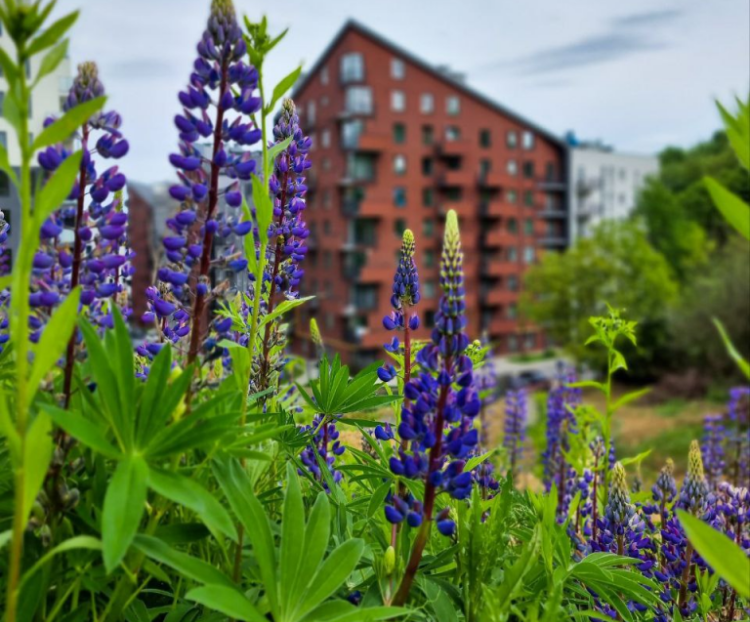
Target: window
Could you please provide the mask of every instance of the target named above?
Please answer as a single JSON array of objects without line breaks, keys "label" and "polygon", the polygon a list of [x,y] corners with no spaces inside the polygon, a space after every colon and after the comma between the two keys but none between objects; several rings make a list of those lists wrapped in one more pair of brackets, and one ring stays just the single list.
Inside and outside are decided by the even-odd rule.
[{"label": "window", "polygon": [[[394,232],[397,237],[401,238],[406,230],[406,220],[399,218],[394,221]],[[398,254],[400,255],[400,251]]]},{"label": "window", "polygon": [[391,65],[390,69],[392,78],[398,80],[403,80],[405,77],[405,65],[402,59],[394,58],[391,61]]},{"label": "window", "polygon": [[326,95],[325,95],[321,97],[320,101],[321,107],[327,107],[329,104],[329,97]]},{"label": "window", "polygon": [[331,235],[331,222],[328,220],[324,220],[323,223],[323,231],[324,235]]},{"label": "window", "polygon": [[396,144],[401,144],[405,143],[406,139],[406,126],[402,123],[395,123],[393,126],[393,139]]},{"label": "window", "polygon": [[508,159],[506,166],[506,170],[509,175],[516,176],[518,173],[518,166],[516,160],[512,159],[510,159],[509,161]]},{"label": "window", "polygon": [[507,289],[510,291],[518,291],[518,277],[515,275],[509,275],[506,282]]},{"label": "window", "polygon": [[429,125],[423,125],[421,129],[422,144],[428,146],[432,145],[434,142],[434,130],[433,126]]},{"label": "window", "polygon": [[532,333],[529,333],[524,336],[525,349],[530,350],[536,348],[536,335]]},{"label": "window", "polygon": [[365,155],[355,154],[349,154],[347,161],[347,176],[355,180],[368,181],[374,179],[375,168],[373,160]]},{"label": "window", "polygon": [[445,132],[445,138],[447,142],[452,142],[460,140],[461,135],[460,130],[457,126],[447,126]]},{"label": "window", "polygon": [[516,234],[518,231],[518,224],[517,219],[513,218],[510,218],[507,223],[507,228],[508,232],[512,234]]},{"label": "window", "polygon": [[511,247],[507,248],[507,260],[510,262],[516,262],[518,259],[518,252],[516,247]]},{"label": "window", "polygon": [[451,116],[457,116],[460,112],[460,100],[458,96],[453,95],[446,98],[446,110],[447,114]]},{"label": "window", "polygon": [[397,90],[391,91],[391,110],[395,112],[404,112],[406,105],[406,97],[403,91]]},{"label": "window", "polygon": [[372,310],[377,308],[377,285],[356,285],[354,289],[354,305],[361,310]]},{"label": "window", "polygon": [[422,191],[422,202],[424,207],[432,207],[434,204],[434,190],[431,188],[424,188]]},{"label": "window", "polygon": [[525,161],[523,164],[523,174],[524,178],[529,179],[534,179],[534,163],[531,161]]},{"label": "window", "polygon": [[404,175],[406,172],[406,158],[403,154],[398,154],[393,157],[393,168],[394,172],[398,175]]},{"label": "window", "polygon": [[549,181],[556,181],[557,179],[556,171],[556,167],[554,162],[547,162],[546,167],[546,179]]},{"label": "window", "polygon": [[423,293],[426,298],[434,298],[436,291],[436,286],[434,281],[425,281],[423,284]]},{"label": "window", "polygon": [[508,319],[516,319],[517,317],[517,307],[516,303],[511,303],[506,307],[506,312]]},{"label": "window", "polygon": [[434,96],[430,93],[423,93],[420,98],[420,112],[424,114],[431,114],[434,110]]},{"label": "window", "polygon": [[353,224],[353,237],[356,244],[368,246],[374,246],[376,243],[376,222],[370,219],[357,219]]},{"label": "window", "polygon": [[341,77],[341,82],[345,83],[361,81],[364,80],[364,62],[362,54],[355,52],[344,54],[341,58],[341,63],[340,67]]},{"label": "window", "polygon": [[423,250],[422,255],[423,259],[425,268],[432,268],[436,265],[435,258],[435,252],[432,250]]},{"label": "window", "polygon": [[526,150],[530,150],[534,148],[535,142],[535,137],[532,131],[525,130],[522,135],[522,147]]},{"label": "window", "polygon": [[506,143],[507,147],[512,149],[516,148],[518,143],[518,139],[516,131],[511,130],[506,133]]},{"label": "window", "polygon": [[323,266],[326,268],[330,268],[332,265],[332,256],[331,251],[326,250],[323,254]]},{"label": "window", "polygon": [[431,219],[425,219],[423,222],[423,235],[426,237],[433,237],[434,233],[434,221]]},{"label": "window", "polygon": [[524,205],[531,207],[535,206],[534,205],[534,196],[533,191],[529,190],[528,190],[524,192]]},{"label": "window", "polygon": [[523,257],[524,263],[529,264],[533,263],[535,259],[535,250],[533,246],[524,246]]},{"label": "window", "polygon": [[310,100],[307,105],[306,122],[309,127],[315,124],[316,110],[315,100]]},{"label": "window", "polygon": [[399,186],[394,188],[393,193],[393,202],[396,207],[405,207],[407,203],[406,191],[405,187]]},{"label": "window", "polygon": [[341,146],[346,149],[353,149],[357,147],[359,138],[363,130],[363,121],[359,119],[345,121],[341,126]]},{"label": "window", "polygon": [[324,157],[322,161],[322,167],[324,171],[330,171],[331,167],[331,162],[330,158],[326,157]]},{"label": "window", "polygon": [[481,129],[479,133],[479,142],[481,147],[486,148],[491,147],[491,133],[489,129]]},{"label": "window", "polygon": [[447,201],[452,202],[459,202],[462,200],[463,196],[462,188],[458,187],[449,187],[451,188],[446,188],[444,193]]},{"label": "window", "polygon": [[518,349],[518,339],[516,335],[509,335],[508,338],[508,350],[511,352],[516,352]]},{"label": "window", "polygon": [[346,96],[346,110],[351,113],[360,114],[368,114],[372,113],[373,106],[372,93],[371,88],[366,86],[347,87]]},{"label": "window", "polygon": [[331,207],[331,194],[330,189],[325,189],[323,192],[323,208],[326,209],[330,209]]},{"label": "window", "polygon": [[422,158],[422,174],[425,176],[431,176],[434,171],[434,161],[431,157]]},{"label": "window", "polygon": [[487,159],[481,159],[480,162],[480,178],[485,179],[491,169],[491,161]]},{"label": "window", "polygon": [[320,76],[321,84],[326,85],[329,83],[329,75],[328,68],[329,67],[325,66],[321,68]]},{"label": "window", "polygon": [[513,204],[516,204],[518,200],[518,195],[516,190],[514,190],[510,189],[506,191],[506,202]]},{"label": "window", "polygon": [[321,147],[326,148],[330,147],[330,138],[331,138],[330,134],[330,130],[326,129],[321,132]]},{"label": "window", "polygon": [[534,223],[533,219],[528,218],[530,219],[525,219],[524,224],[524,234],[528,236],[529,236],[533,235],[534,231]]}]

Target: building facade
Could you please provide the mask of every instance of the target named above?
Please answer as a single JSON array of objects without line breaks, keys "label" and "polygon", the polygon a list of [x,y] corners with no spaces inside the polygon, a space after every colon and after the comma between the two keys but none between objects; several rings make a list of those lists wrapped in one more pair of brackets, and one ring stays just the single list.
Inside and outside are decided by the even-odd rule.
[{"label": "building facade", "polygon": [[[33,137],[42,131],[44,120],[51,116],[60,116],[62,109],[62,105],[72,84],[70,60],[66,56],[53,73],[43,77],[32,93],[29,120],[29,129]],[[5,252],[10,253],[10,267],[18,248],[21,227],[19,222],[20,204],[16,190],[5,173],[0,170],[0,207],[10,225],[10,233]],[[8,85],[7,81],[0,70],[0,143],[7,149],[10,165],[17,170],[21,162],[20,150],[12,127],[4,117],[4,103]],[[0,47],[13,58],[15,58],[15,46],[0,24]],[[43,54],[32,59],[26,67],[27,77],[32,79],[37,75]]]},{"label": "building facade", "polygon": [[[393,337],[382,328],[382,318],[390,311],[390,292],[403,230],[409,227],[415,233],[422,297],[419,309],[423,326],[417,337],[426,339],[439,301],[439,263],[444,216],[450,208],[458,213],[464,249],[468,326],[471,337],[487,336],[499,354],[543,347],[543,335],[519,322],[517,305],[524,271],[545,251],[563,249],[568,243],[567,147],[563,141],[466,86],[460,76],[430,66],[356,22],[348,22],[293,93],[304,131],[314,138],[306,217],[311,233],[301,294],[317,296],[315,300],[301,307],[297,323],[297,341],[305,341],[308,317],[315,315],[324,338],[357,367],[382,356],[382,345]],[[313,345],[307,344],[302,354],[313,354]]]},{"label": "building facade", "polygon": [[639,155],[618,153],[600,143],[582,143],[571,145],[569,158],[571,175],[569,186],[569,202],[570,208],[569,234],[571,241],[579,237],[587,237],[602,220],[624,219],[630,216],[636,204],[638,195],[648,176],[657,175],[659,171],[659,162],[656,156]]}]

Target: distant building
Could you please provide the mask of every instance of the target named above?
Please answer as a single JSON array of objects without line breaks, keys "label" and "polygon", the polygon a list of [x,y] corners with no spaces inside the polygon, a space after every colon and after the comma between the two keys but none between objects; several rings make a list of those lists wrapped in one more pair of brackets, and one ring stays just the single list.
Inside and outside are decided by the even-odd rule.
[{"label": "distant building", "polygon": [[311,231],[301,294],[315,294],[316,300],[300,307],[297,340],[303,354],[313,355],[315,345],[306,340],[307,317],[314,313],[326,343],[341,349],[346,361],[360,366],[382,356],[382,345],[393,337],[382,326],[382,317],[389,312],[392,281],[402,232],[408,227],[415,232],[422,298],[419,308],[423,326],[416,337],[427,339],[439,299],[439,264],[443,223],[446,212],[454,208],[459,216],[465,259],[468,332],[473,336],[488,335],[500,353],[544,347],[544,338],[535,328],[519,323],[517,304],[524,272],[544,251],[564,249],[568,242],[567,144],[559,138],[466,85],[462,75],[430,65],[356,22],[348,21],[294,91],[303,130],[314,138],[305,217]]},{"label": "distant building", "polygon": [[570,165],[569,198],[570,210],[569,231],[571,242],[579,237],[587,237],[599,222],[610,219],[625,219],[631,214],[636,204],[638,194],[648,176],[658,174],[659,162],[656,156],[625,154],[616,152],[599,142],[589,143],[579,143],[573,139],[569,154]]},{"label": "distant building", "polygon": [[[69,59],[65,57],[55,71],[43,78],[33,91],[30,104],[29,130],[32,134],[32,139],[42,131],[44,120],[50,116],[59,116],[72,83],[71,65]],[[0,207],[10,225],[10,236],[6,246],[11,254],[10,267],[19,245],[21,228],[20,223],[20,203],[16,189],[4,172],[0,170]],[[8,87],[7,81],[0,71],[0,143],[7,149],[10,165],[16,170],[20,169],[21,159],[20,150],[12,127],[4,117],[4,102]],[[14,44],[0,24],[0,46],[11,58],[15,58],[16,53]],[[32,78],[37,75],[43,54],[35,57],[26,65],[27,77]]]}]

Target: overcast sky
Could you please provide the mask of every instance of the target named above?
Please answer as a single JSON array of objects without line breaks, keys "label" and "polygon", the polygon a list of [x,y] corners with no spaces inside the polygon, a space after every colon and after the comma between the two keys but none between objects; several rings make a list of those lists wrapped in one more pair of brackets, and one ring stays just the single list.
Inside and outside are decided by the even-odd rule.
[{"label": "overcast sky", "polygon": [[[617,2],[594,0],[458,0],[234,0],[238,12],[256,19],[265,13],[274,32],[290,26],[290,33],[268,61],[268,81],[270,85],[300,62],[309,68],[347,19],[353,17],[432,64],[446,64],[466,74],[469,84],[556,134],[572,128],[580,138],[600,138],[621,151],[651,153],[669,144],[688,146],[708,136],[719,126],[713,98],[725,101],[750,89],[750,2],[746,0],[632,0]],[[172,178],[167,156],[175,149],[177,137],[172,118],[178,110],[176,93],[186,84],[208,11],[209,0],[58,0],[59,12],[80,8],[82,14],[71,35],[71,61],[96,60],[111,103],[122,115],[132,150],[122,165],[129,178],[146,182]]]}]

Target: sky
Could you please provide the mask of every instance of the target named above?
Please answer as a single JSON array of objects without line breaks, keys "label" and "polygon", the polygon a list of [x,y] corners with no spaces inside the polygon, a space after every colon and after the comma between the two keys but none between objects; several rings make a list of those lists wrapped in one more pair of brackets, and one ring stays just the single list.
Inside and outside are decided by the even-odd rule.
[{"label": "sky", "polygon": [[[561,135],[571,129],[581,139],[600,139],[622,152],[654,154],[669,144],[686,147],[709,137],[719,125],[714,99],[728,102],[750,90],[750,2],[746,0],[627,0],[616,2],[596,0],[450,0],[234,0],[238,12],[256,20],[265,13],[273,33],[290,27],[290,32],[267,61],[267,82],[270,87],[299,63],[309,69],[348,18],[354,18],[432,65],[445,64],[466,75],[468,84],[548,130]],[[81,16],[71,32],[70,56],[74,65],[85,60],[97,61],[110,105],[121,113],[132,150],[121,165],[130,179],[148,182],[168,180],[174,176],[167,158],[176,148],[177,132],[171,120],[179,110],[176,93],[186,85],[208,12],[209,0],[58,0],[57,14],[80,8]]]}]

